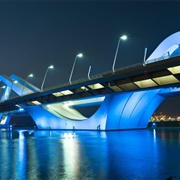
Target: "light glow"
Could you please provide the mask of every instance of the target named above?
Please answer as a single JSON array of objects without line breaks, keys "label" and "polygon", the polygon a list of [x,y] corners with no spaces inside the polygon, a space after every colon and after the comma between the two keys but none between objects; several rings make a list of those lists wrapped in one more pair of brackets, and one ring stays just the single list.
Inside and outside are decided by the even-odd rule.
[{"label": "light glow", "polygon": [[98,104],[99,102],[99,104],[103,102],[105,98],[105,96],[101,97],[93,98],[89,98],[80,100],[68,101],[64,102],[64,104],[68,104],[68,106],[70,106],[75,105],[73,106],[78,105],[83,105],[81,106],[89,104],[96,104],[94,103]]},{"label": "light glow", "polygon": [[80,53],[76,56],[79,57],[80,57],[80,58],[84,56],[82,55],[84,54]]},{"label": "light glow", "polygon": [[4,125],[5,124],[7,120],[7,116],[3,116],[0,122],[1,125]]},{"label": "light glow", "polygon": [[52,65],[47,68],[52,69],[55,67]]},{"label": "light glow", "polygon": [[40,105],[41,103],[40,102],[35,100],[36,101],[31,101],[32,103],[36,105]]},{"label": "light glow", "polygon": [[88,86],[92,89],[100,89],[105,87],[99,83],[95,83],[97,84],[90,85]]},{"label": "light glow", "polygon": [[176,67],[171,67],[167,69],[173,74],[179,74],[180,72],[180,66],[174,66]]},{"label": "light glow", "polygon": [[159,77],[155,78],[152,79],[160,85],[163,85],[168,84],[180,82],[172,75],[168,75],[168,76]]},{"label": "light glow", "polygon": [[124,35],[120,37],[122,40],[127,40],[127,36],[125,35]]},{"label": "light glow", "polygon": [[89,89],[84,86],[82,86],[81,89],[85,91],[89,91],[87,90]]},{"label": "light glow", "polygon": [[146,79],[148,80],[143,80],[134,82],[135,84],[141,88],[144,88],[157,86],[157,84],[153,81],[150,79]]},{"label": "light glow", "polygon": [[73,94],[73,92],[69,90],[63,90],[65,91],[55,92],[57,93],[52,93],[53,95],[57,97],[67,95]]},{"label": "light glow", "polygon": [[20,108],[19,111],[24,111],[24,109],[22,108]]}]

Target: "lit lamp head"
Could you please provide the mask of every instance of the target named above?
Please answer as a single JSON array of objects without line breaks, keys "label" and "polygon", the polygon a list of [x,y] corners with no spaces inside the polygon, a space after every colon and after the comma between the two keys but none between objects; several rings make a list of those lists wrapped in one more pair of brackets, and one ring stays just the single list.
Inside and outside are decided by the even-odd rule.
[{"label": "lit lamp head", "polygon": [[125,40],[127,40],[127,36],[125,35],[124,35],[120,37],[120,39]]},{"label": "lit lamp head", "polygon": [[33,77],[33,74],[29,74],[28,77]]},{"label": "lit lamp head", "polygon": [[80,53],[76,56],[79,57],[80,57],[80,58],[84,56],[82,55],[84,54]]},{"label": "lit lamp head", "polygon": [[52,69],[55,67],[52,65],[47,68]]}]

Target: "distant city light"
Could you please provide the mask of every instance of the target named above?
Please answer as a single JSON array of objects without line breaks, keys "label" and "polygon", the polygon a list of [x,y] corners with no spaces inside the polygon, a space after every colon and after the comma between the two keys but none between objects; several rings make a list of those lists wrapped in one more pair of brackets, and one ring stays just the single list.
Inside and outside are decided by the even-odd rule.
[{"label": "distant city light", "polygon": [[155,112],[154,115],[150,118],[150,122],[154,122],[167,121],[180,121],[180,117],[179,116],[175,116],[171,117],[173,116],[167,116],[169,115],[162,114],[162,112],[158,115],[157,116]]}]

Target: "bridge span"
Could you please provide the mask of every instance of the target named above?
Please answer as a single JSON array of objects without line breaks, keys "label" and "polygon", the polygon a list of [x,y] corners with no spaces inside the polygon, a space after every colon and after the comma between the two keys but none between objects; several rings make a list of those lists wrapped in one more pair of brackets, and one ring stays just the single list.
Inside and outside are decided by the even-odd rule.
[{"label": "bridge span", "polygon": [[[0,104],[0,109],[1,127],[7,127],[11,118],[14,113],[18,113],[27,112],[33,119],[39,129],[68,129],[91,130],[101,129],[102,130],[112,130],[146,128],[149,120],[151,116],[156,109],[167,97],[180,95],[180,57],[178,52],[179,46],[172,48],[173,44],[178,42],[168,43],[171,39],[180,42],[180,33],[178,32],[165,39],[155,51],[157,58],[154,59],[148,58],[145,62],[119,69],[114,72],[108,72],[86,79],[69,84],[69,83],[46,89],[42,91],[38,88],[15,75],[9,77],[1,74],[0,79],[6,86],[3,92]],[[99,104],[98,110],[90,117],[86,117],[77,111],[76,107],[83,106],[87,107]],[[163,52],[159,50],[160,54],[157,57],[157,49],[161,47],[162,44],[168,45]],[[9,98],[12,90],[19,96],[13,98]],[[16,80],[18,83],[14,83]]]}]

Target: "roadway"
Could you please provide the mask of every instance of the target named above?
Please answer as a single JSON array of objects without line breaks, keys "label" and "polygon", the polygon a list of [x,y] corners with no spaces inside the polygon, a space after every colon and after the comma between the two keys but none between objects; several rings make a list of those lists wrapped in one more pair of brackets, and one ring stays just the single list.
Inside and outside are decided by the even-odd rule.
[{"label": "roadway", "polygon": [[94,97],[98,97],[113,93],[119,93],[127,91],[138,91],[138,90],[161,87],[180,87],[180,56],[172,58],[144,65],[141,63],[126,67],[117,69],[115,73],[109,72],[100,74],[96,76],[91,77],[91,79],[86,79],[75,81],[71,84],[68,83],[45,89],[44,91],[32,93],[27,95],[12,98],[0,103],[0,112],[2,113],[4,112],[18,110],[20,106],[22,107],[26,106],[31,106],[42,105],[59,102],[83,98]]}]

